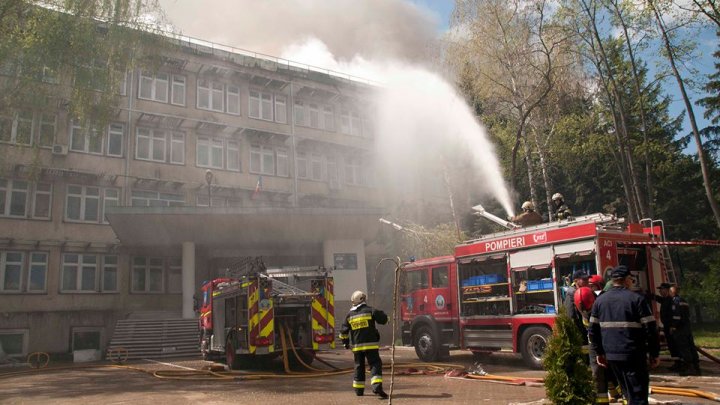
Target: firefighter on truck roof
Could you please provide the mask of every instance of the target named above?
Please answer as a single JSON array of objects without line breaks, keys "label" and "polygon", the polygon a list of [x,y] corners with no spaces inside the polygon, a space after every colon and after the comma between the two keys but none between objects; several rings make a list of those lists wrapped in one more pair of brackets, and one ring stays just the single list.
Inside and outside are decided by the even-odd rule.
[{"label": "firefighter on truck roof", "polygon": [[365,380],[365,360],[370,367],[372,391],[382,399],[389,398],[382,388],[382,363],[379,353],[379,345],[380,335],[375,325],[388,323],[388,316],[382,311],[371,307],[366,304],[366,294],[361,291],[355,291],[351,297],[352,306],[342,325],[339,336],[346,349],[351,349],[354,357],[354,370],[353,387],[357,396],[364,396]]},{"label": "firefighter on truck roof", "polygon": [[525,201],[521,207],[523,212],[513,217],[507,218],[512,222],[524,227],[532,226],[541,224],[543,221],[542,217],[535,210],[533,203],[529,201]]},{"label": "firefighter on truck roof", "polygon": [[572,216],[572,212],[569,207],[565,203],[563,195],[560,193],[555,193],[552,197],[552,204],[554,212],[554,218],[557,220],[561,220],[570,218]]}]

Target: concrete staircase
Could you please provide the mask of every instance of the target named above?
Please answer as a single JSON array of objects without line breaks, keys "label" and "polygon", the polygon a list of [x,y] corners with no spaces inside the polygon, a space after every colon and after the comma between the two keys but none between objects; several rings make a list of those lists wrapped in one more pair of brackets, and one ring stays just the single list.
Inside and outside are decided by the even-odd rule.
[{"label": "concrete staircase", "polygon": [[113,335],[107,350],[108,358],[114,358],[118,355],[112,352],[122,348],[126,349],[128,353],[128,360],[145,359],[158,359],[200,356],[199,346],[198,325],[197,319],[124,319],[117,322]]}]

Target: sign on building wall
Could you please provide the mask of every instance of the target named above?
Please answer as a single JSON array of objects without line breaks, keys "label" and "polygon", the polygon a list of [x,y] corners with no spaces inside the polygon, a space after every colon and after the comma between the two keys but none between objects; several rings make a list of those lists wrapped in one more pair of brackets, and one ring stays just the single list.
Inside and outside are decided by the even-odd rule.
[{"label": "sign on building wall", "polygon": [[334,266],[336,270],[358,270],[357,261],[357,254],[353,253],[334,253]]}]

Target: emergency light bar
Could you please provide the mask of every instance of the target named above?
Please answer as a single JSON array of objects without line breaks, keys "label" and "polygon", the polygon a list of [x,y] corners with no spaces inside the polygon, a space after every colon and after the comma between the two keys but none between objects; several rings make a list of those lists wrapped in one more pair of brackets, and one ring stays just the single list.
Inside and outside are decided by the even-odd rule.
[{"label": "emergency light bar", "polygon": [[515,229],[520,228],[520,226],[512,222],[504,220],[503,219],[492,214],[486,211],[483,206],[479,204],[472,207],[472,210],[476,211],[476,214],[484,217],[489,220],[498,224],[508,229]]}]

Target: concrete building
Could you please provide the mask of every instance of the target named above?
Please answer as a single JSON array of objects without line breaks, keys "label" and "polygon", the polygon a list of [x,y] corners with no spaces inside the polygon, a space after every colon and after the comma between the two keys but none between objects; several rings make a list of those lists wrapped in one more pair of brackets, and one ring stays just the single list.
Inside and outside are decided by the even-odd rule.
[{"label": "concrete building", "polygon": [[366,289],[366,268],[376,254],[372,248],[383,203],[373,178],[373,86],[358,79],[282,60],[188,38],[174,38],[176,46],[158,72],[130,71],[120,90],[121,102],[112,123],[100,133],[92,133],[71,118],[63,107],[32,111],[17,109],[0,112],[0,343],[5,353],[21,356],[34,351],[65,353],[81,349],[105,349],[118,319],[194,317],[193,296],[203,280],[226,275],[226,271],[253,257],[262,256],[267,266],[324,266],[334,268],[338,314],[346,311],[343,303],[354,289]]}]

